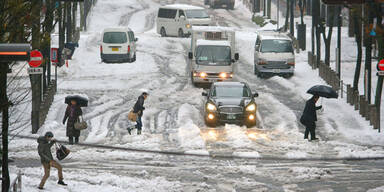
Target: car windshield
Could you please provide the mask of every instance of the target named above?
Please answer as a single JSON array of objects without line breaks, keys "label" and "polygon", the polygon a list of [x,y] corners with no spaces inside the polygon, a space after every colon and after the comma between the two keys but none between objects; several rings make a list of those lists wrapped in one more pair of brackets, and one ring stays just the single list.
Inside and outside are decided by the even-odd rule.
[{"label": "car windshield", "polygon": [[247,88],[246,86],[215,86],[213,91],[212,94],[213,97],[232,97],[237,98],[246,97],[250,97],[250,92]]},{"label": "car windshield", "polygon": [[205,10],[187,10],[186,13],[187,18],[209,18],[209,16],[206,12]]},{"label": "car windshield", "polygon": [[227,46],[218,46],[206,45],[202,45],[197,47],[196,54],[196,62],[197,64],[206,65],[230,65],[231,63],[231,48]]},{"label": "car windshield", "polygon": [[127,34],[124,32],[106,32],[105,34],[104,32],[103,41],[105,43],[118,44],[122,43],[126,43],[127,41]]},{"label": "car windshield", "polygon": [[274,39],[276,40],[263,40],[261,43],[261,52],[270,52],[281,53],[292,52],[293,50],[292,45],[290,40],[280,40]]}]

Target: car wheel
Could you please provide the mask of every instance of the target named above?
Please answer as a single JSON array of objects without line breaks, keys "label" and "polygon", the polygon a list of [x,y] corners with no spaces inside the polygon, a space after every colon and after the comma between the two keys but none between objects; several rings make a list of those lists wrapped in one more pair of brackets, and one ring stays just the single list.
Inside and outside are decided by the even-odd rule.
[{"label": "car wheel", "polygon": [[136,61],[136,51],[133,58],[133,61]]},{"label": "car wheel", "polygon": [[166,36],[166,32],[163,26],[160,31],[161,37],[166,37],[167,35]]},{"label": "car wheel", "polygon": [[178,37],[182,38],[183,36],[184,38],[184,34],[182,29],[180,28],[178,31]]}]

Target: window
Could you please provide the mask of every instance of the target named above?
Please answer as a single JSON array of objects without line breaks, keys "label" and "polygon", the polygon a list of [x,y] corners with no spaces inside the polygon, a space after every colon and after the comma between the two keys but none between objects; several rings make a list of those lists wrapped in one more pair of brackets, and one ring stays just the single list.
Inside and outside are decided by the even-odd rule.
[{"label": "window", "polygon": [[131,31],[128,32],[128,33],[130,41],[131,42],[133,42],[135,38],[134,35],[135,34]]},{"label": "window", "polygon": [[103,42],[106,43],[117,44],[126,43],[127,41],[127,36],[126,32],[106,32],[105,34],[104,32],[103,38]]},{"label": "window", "polygon": [[206,12],[206,11],[202,9],[203,10],[187,10],[186,13],[187,18],[209,18],[209,16]]},{"label": "window", "polygon": [[183,10],[179,10],[179,17],[184,16],[185,17],[184,11]]},{"label": "window", "polygon": [[250,91],[248,90],[246,86],[216,86],[212,92],[212,96],[215,97],[232,97],[236,98],[243,97],[250,97],[251,95]]},{"label": "window", "polygon": [[175,18],[176,16],[177,10],[172,9],[168,9],[160,8],[158,13],[158,17],[161,18]]},{"label": "window", "polygon": [[205,45],[201,45],[197,47],[196,52],[196,63],[202,65],[217,65],[215,66],[230,65],[231,63],[231,48],[227,46],[221,46]]},{"label": "window", "polygon": [[222,39],[221,36],[222,38],[222,33],[220,32],[206,32],[205,35],[205,39],[208,40],[218,40]]},{"label": "window", "polygon": [[292,42],[289,40],[269,39],[271,40],[263,40],[261,43],[261,52],[271,52],[280,53],[293,52]]}]

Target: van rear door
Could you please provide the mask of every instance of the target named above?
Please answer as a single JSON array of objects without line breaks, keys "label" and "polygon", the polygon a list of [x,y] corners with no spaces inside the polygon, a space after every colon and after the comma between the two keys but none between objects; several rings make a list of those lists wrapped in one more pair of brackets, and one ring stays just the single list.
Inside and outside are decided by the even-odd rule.
[{"label": "van rear door", "polygon": [[127,32],[121,31],[111,31],[109,32],[104,32],[102,41],[103,47],[103,53],[106,54],[127,54],[128,50],[128,36]]}]

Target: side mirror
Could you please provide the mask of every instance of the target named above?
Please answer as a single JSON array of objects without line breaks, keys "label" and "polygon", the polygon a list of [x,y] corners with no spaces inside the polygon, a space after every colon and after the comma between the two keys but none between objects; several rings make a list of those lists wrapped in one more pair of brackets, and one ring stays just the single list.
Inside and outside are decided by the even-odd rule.
[{"label": "side mirror", "polygon": [[193,53],[192,52],[188,52],[188,57],[189,59],[193,59]]},{"label": "side mirror", "polygon": [[139,41],[138,40],[138,38],[135,38],[135,42]]},{"label": "side mirror", "polygon": [[182,14],[179,18],[182,20],[185,20],[185,16],[183,15]]},{"label": "side mirror", "polygon": [[259,95],[256,91],[253,95],[254,97],[258,97]]},{"label": "side mirror", "polygon": [[239,60],[239,53],[235,53],[234,58],[235,56],[235,60]]},{"label": "side mirror", "polygon": [[256,45],[255,47],[255,51],[259,51],[260,48],[259,45]]},{"label": "side mirror", "polygon": [[202,92],[202,96],[208,96],[208,93],[206,92]]}]

